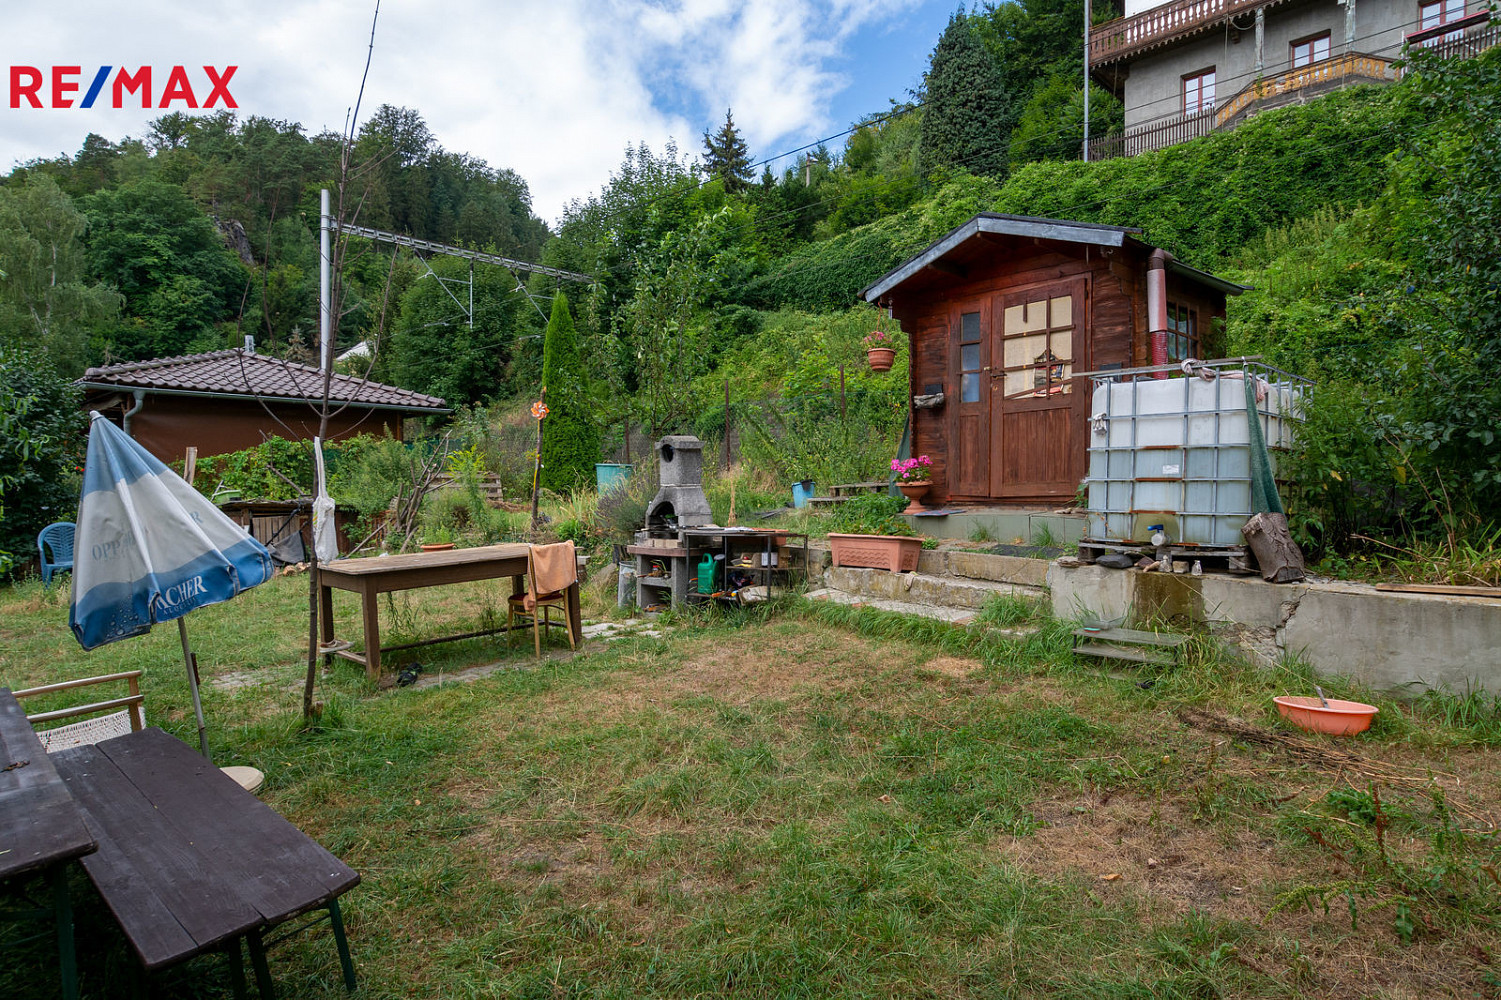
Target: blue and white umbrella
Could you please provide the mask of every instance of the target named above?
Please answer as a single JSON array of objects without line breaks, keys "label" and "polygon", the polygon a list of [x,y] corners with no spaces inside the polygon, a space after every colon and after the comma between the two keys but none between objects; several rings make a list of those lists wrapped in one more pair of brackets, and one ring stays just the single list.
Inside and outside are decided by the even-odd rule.
[{"label": "blue and white umbrella", "polygon": [[210,501],[100,414],[93,412],[82,493],[77,518],[70,627],[85,650],[148,632],[155,623],[178,620],[202,750],[209,756],[193,656],[182,617],[197,608],[229,600],[242,591],[265,582],[274,571],[269,551]]}]

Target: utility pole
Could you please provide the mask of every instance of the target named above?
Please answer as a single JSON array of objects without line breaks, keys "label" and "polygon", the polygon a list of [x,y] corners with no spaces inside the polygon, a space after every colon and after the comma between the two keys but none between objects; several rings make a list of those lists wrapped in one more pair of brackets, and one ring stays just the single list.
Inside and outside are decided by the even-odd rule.
[{"label": "utility pole", "polygon": [[1090,40],[1091,18],[1091,0],[1084,0],[1084,33],[1083,56],[1084,73],[1083,116],[1083,133],[1082,158],[1085,163],[1089,162],[1090,128]]}]

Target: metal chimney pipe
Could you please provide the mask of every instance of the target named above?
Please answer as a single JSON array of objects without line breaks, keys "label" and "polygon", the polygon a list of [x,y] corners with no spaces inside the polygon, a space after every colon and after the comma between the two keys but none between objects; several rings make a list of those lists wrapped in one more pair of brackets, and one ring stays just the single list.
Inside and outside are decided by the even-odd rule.
[{"label": "metal chimney pipe", "polygon": [[[1147,277],[1147,305],[1151,355],[1151,365],[1164,367],[1168,362],[1167,340],[1168,334],[1168,323],[1165,269],[1169,254],[1160,248],[1153,250],[1149,257]],[[1168,378],[1166,371],[1155,373],[1153,377],[1159,379]]]}]

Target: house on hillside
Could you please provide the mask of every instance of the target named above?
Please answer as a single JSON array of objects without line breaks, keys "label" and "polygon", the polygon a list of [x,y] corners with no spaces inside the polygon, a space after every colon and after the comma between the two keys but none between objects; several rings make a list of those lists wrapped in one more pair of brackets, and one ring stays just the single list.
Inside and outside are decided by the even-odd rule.
[{"label": "house on hillside", "polygon": [[1384,83],[1396,80],[1401,70],[1394,64],[1406,45],[1430,47],[1451,56],[1472,56],[1501,41],[1501,22],[1494,21],[1484,0],[1125,0],[1125,16],[1092,27],[1089,43],[1091,78],[1125,103],[1124,131],[1091,140],[1090,159],[1136,155],[1228,128],[1259,111],[1311,98],[1356,83]]},{"label": "house on hillside", "polygon": [[1244,287],[1188,266],[1142,240],[1138,229],[1059,220],[981,213],[865,289],[865,299],[887,310],[909,336],[910,390],[913,395],[912,452],[934,459],[929,503],[1054,504],[1072,501],[1087,470],[1089,384],[1079,374],[1219,355],[1226,298]]},{"label": "house on hillside", "polygon": [[[85,390],[84,408],[101,411],[165,463],[180,459],[191,445],[201,458],[257,446],[268,436],[309,440],[318,433],[320,419],[313,403],[323,397],[323,375],[315,368],[255,353],[251,347],[87,369],[76,384]],[[402,437],[405,418],[449,414],[444,399],[334,373],[330,389],[329,441],[369,432]]]}]

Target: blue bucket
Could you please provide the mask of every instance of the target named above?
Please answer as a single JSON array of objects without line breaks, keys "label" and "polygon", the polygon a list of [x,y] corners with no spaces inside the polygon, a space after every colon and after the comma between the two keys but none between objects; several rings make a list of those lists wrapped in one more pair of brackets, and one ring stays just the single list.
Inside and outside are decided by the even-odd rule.
[{"label": "blue bucket", "polygon": [[607,463],[597,463],[595,466],[598,492],[602,495],[612,490],[624,487],[628,481],[633,467],[629,464]]},{"label": "blue bucket", "polygon": [[808,479],[799,481],[795,481],[792,485],[793,507],[801,508],[807,505],[810,499],[814,496],[815,484],[813,480]]}]

